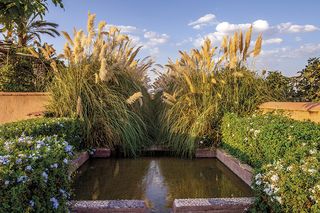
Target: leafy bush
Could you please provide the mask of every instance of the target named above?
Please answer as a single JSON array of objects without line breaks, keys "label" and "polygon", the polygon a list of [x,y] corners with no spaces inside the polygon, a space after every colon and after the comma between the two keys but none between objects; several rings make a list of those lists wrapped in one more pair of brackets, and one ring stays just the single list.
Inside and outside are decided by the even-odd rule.
[{"label": "leafy bush", "polygon": [[[41,92],[46,91],[48,85],[52,79],[52,70],[45,60],[39,61],[41,60],[31,57],[17,55],[16,50],[8,53],[4,58],[0,56],[0,92]],[[26,52],[28,50],[21,49],[22,52]]]},{"label": "leafy bush", "polygon": [[71,144],[79,151],[83,146],[83,142],[82,123],[78,119],[64,118],[37,118],[35,119],[31,119],[23,121],[16,122],[0,125],[0,139],[7,140],[22,135],[34,137],[45,136],[51,136],[55,135]]},{"label": "leafy bush", "polygon": [[0,139],[0,212],[64,212],[68,211],[66,203],[69,197],[70,191],[68,172],[68,163],[72,154],[72,146],[62,139],[56,136],[46,136],[32,137],[22,135],[20,138]]},{"label": "leafy bush", "polygon": [[228,114],[223,118],[222,127],[223,140],[222,147],[244,162],[253,166],[257,174],[255,178],[254,187],[257,192],[258,200],[256,207],[259,211],[266,210],[277,212],[281,211],[290,212],[318,212],[320,209],[320,177],[319,173],[320,163],[320,125],[310,122],[301,122],[277,115],[258,115],[250,117],[240,117],[234,114]]}]

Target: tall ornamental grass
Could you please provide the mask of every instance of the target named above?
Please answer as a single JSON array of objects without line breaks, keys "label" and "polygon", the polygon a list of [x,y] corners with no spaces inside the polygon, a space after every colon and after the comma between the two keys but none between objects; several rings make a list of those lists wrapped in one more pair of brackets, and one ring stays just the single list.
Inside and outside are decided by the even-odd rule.
[{"label": "tall ornamental grass", "polygon": [[60,66],[52,62],[55,73],[53,83],[50,88],[52,99],[48,107],[49,111],[58,116],[78,117],[83,121],[84,127],[86,146],[118,148],[126,154],[130,154],[134,155],[148,142],[147,129],[140,112],[144,97],[142,93],[145,89],[147,81],[146,74],[152,63],[149,59],[139,60],[136,57],[140,49],[134,46],[128,36],[121,33],[119,29],[115,27],[110,27],[106,30],[106,22],[99,22],[97,29],[94,25],[95,15],[89,14],[87,30],[87,33],[81,30],[75,30],[73,39],[68,33],[64,32],[63,33],[67,40],[64,49],[64,53],[60,56],[66,60],[65,66]]},{"label": "tall ornamental grass", "polygon": [[244,39],[242,32],[237,32],[231,37],[224,37],[220,49],[214,47],[209,39],[206,39],[204,43],[200,49],[192,49],[190,53],[180,51],[180,59],[175,62],[169,61],[167,67],[169,72],[164,75],[156,82],[158,86],[163,92],[162,96],[164,101],[167,105],[162,114],[162,127],[163,143],[167,144],[179,154],[185,156],[191,156],[194,152],[195,148],[203,146],[216,146],[220,140],[220,125],[222,116],[226,112],[233,112],[239,114],[248,114],[256,109],[257,105],[265,101],[270,100],[270,95],[265,84],[262,77],[247,68],[247,58],[252,55],[255,57],[258,56],[261,50],[262,37],[260,34],[255,43],[253,50],[250,50],[252,27],[246,33]]}]

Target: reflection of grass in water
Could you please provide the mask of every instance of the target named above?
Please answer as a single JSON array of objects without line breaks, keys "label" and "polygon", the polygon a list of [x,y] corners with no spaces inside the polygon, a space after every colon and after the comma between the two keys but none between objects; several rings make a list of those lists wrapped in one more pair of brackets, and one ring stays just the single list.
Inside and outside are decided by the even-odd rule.
[{"label": "reflection of grass in water", "polygon": [[[81,175],[78,175],[75,182],[77,199],[90,199],[94,200],[101,199],[144,199],[140,196],[143,195],[145,190],[145,186],[142,181],[147,172],[149,162],[148,160],[138,159],[133,160],[131,159],[120,159],[112,160],[97,159],[89,161],[84,167],[80,168],[81,172]],[[95,169],[89,169],[94,165]]]},{"label": "reflection of grass in water", "polygon": [[168,187],[167,205],[170,206],[175,198],[198,198],[219,197],[242,196],[248,193],[249,189],[245,190],[241,187],[237,187],[244,184],[230,171],[224,171],[219,168],[221,166],[219,162],[212,160],[184,160],[180,159],[174,160],[167,159],[169,160],[160,160],[160,166],[161,172],[164,178],[165,183]]}]

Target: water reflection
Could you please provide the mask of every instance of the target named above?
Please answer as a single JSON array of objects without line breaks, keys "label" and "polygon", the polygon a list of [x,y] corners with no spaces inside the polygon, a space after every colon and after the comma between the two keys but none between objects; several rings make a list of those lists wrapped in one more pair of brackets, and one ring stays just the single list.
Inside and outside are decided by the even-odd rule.
[{"label": "water reflection", "polygon": [[250,188],[220,162],[214,159],[202,159],[190,160],[166,157],[154,158],[155,157],[146,158],[130,159],[94,159],[89,161],[80,168],[75,178],[74,187],[75,199],[80,200],[100,200],[133,199],[142,199],[146,201],[153,212],[168,212],[175,198],[198,198],[221,197],[231,197],[252,196]]}]

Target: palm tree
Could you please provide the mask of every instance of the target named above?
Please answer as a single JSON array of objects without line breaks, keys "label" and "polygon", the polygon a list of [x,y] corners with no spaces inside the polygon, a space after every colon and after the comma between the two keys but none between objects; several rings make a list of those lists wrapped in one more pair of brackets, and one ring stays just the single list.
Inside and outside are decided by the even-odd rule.
[{"label": "palm tree", "polygon": [[41,44],[41,39],[40,34],[45,34],[54,37],[59,36],[60,34],[57,30],[58,24],[52,22],[48,22],[42,19],[40,14],[36,14],[27,20],[21,20],[21,21],[16,27],[16,33],[18,40],[18,45],[21,46],[27,46],[28,43],[32,41],[37,41]]}]

